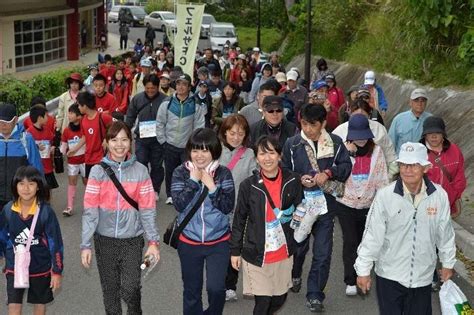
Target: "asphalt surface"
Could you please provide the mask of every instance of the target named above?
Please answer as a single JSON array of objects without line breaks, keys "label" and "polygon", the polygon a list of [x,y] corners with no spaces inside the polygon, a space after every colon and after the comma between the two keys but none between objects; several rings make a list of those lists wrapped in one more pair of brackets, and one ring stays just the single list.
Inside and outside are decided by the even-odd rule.
[{"label": "asphalt surface", "polygon": [[[140,38],[143,44],[145,40],[145,35],[146,27],[130,27],[130,32],[128,36],[129,41],[132,41],[134,44],[138,38]],[[202,51],[203,50],[208,47],[210,47],[210,43],[209,39],[200,39],[198,45],[198,49]],[[109,33],[119,34],[118,31],[119,27],[119,23],[108,23],[108,29]],[[156,37],[154,42],[155,46],[157,41],[162,41],[163,39],[163,32],[159,31],[155,31]]]},{"label": "asphalt surface", "polygon": [[[99,277],[94,255],[91,269],[87,270],[83,268],[80,262],[81,216],[84,187],[80,183],[75,203],[75,211],[72,217],[62,217],[61,212],[66,207],[67,179],[65,173],[57,176],[60,187],[53,192],[52,204],[58,217],[62,231],[65,249],[64,274],[62,288],[55,296],[55,301],[48,306],[48,314],[104,314]],[[163,244],[161,248],[161,260],[159,264],[142,282],[142,304],[144,314],[182,314],[182,285],[179,259],[175,250]],[[346,297],[343,279],[342,250],[342,240],[339,226],[336,221],[333,255],[329,280],[326,290],[327,297],[324,303],[328,314],[378,314],[374,289],[364,300],[360,297]],[[306,284],[304,280],[302,290],[297,294],[290,292],[286,303],[279,314],[306,314],[310,313],[305,304]],[[165,196],[162,195],[157,205],[157,223],[162,234],[176,214],[174,207],[164,204]],[[239,280],[238,294],[239,301],[226,304],[224,314],[252,314],[253,300],[242,300],[242,284]],[[457,276],[455,280],[470,300],[474,301],[474,289]],[[440,314],[438,298],[437,294],[433,293],[433,314]],[[311,257],[309,253],[304,266],[304,277],[307,277]],[[5,277],[0,277],[1,296],[5,296]],[[3,302],[0,307],[0,314],[6,314],[6,307]],[[26,306],[24,314],[32,314],[31,306]],[[204,289],[203,296],[203,301],[207,300]]]}]

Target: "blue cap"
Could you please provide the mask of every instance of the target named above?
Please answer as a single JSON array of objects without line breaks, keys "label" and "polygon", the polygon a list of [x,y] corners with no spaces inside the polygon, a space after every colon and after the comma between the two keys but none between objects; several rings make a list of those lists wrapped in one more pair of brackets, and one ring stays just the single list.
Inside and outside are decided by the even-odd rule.
[{"label": "blue cap", "polygon": [[329,87],[325,80],[317,80],[319,81],[314,81],[311,85],[311,90],[318,90],[324,87]]},{"label": "blue cap", "polygon": [[346,139],[350,141],[359,140],[364,140],[373,139],[374,135],[371,130],[369,124],[368,118],[362,114],[353,114],[349,120],[348,129],[348,133]]}]

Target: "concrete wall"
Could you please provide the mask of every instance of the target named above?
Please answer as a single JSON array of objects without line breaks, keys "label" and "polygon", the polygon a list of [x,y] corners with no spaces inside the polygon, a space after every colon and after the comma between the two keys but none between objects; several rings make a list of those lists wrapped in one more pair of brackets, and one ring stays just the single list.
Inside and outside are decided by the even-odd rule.
[{"label": "concrete wall", "polygon": [[7,74],[16,72],[15,61],[15,54],[14,25],[13,21],[4,21],[0,20],[0,32],[2,32],[1,39],[1,44],[0,48],[2,51],[2,55],[0,60],[2,63],[0,74]]},{"label": "concrete wall", "polygon": [[[409,109],[409,97],[413,89],[419,87],[423,87],[427,89],[429,98],[427,106],[427,110],[433,114],[442,117],[446,122],[449,139],[460,147],[465,158],[466,176],[470,185],[472,181],[468,179],[474,174],[474,90],[461,91],[448,88],[432,88],[428,86],[422,86],[416,82],[403,80],[393,75],[376,73],[377,83],[383,87],[389,105],[389,109],[387,113],[388,122],[388,126],[394,116],[398,113]],[[338,85],[346,91],[353,85],[358,84],[362,84],[365,71],[370,70],[343,63],[328,61],[328,65],[330,70],[334,71]],[[296,66],[303,74],[304,66],[304,56],[300,55],[293,59],[286,68]],[[311,74],[315,67],[317,59],[320,57],[314,56],[311,63],[312,67]]]}]

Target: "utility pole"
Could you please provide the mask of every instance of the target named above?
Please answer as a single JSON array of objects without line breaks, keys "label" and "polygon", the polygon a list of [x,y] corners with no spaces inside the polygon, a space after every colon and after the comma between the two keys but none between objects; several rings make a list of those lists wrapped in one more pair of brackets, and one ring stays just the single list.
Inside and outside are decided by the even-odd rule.
[{"label": "utility pole", "polygon": [[311,0],[307,0],[307,28],[305,46],[305,65],[304,76],[309,89],[311,77],[310,79],[311,61],[311,35],[312,13],[312,7]]},{"label": "utility pole", "polygon": [[261,38],[261,11],[260,4],[261,0],[257,0],[258,11],[257,24],[257,42],[256,46],[260,48]]}]

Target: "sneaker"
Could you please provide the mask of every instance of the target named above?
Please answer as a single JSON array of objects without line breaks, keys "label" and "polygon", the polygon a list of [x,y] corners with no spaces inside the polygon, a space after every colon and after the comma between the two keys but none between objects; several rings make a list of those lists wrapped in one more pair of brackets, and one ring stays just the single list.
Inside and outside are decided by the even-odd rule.
[{"label": "sneaker", "polygon": [[290,289],[292,292],[297,293],[301,290],[302,283],[302,279],[300,278],[292,278],[292,285],[294,285]]},{"label": "sneaker", "polygon": [[72,215],[72,208],[70,208],[68,207],[67,209],[63,210],[62,214],[64,215],[62,216],[69,217]]},{"label": "sneaker", "polygon": [[324,312],[325,310],[323,304],[317,299],[309,299],[311,300],[307,300],[306,305],[309,309],[311,312],[320,313]]},{"label": "sneaker", "polygon": [[355,285],[348,285],[346,286],[346,290],[345,292],[347,296],[356,296],[357,294],[357,286]]},{"label": "sneaker", "polygon": [[165,202],[166,204],[171,205],[173,204],[172,197],[168,197]]},{"label": "sneaker", "polygon": [[235,290],[228,289],[227,291],[226,289],[226,296],[225,300],[230,302],[237,301],[237,295]]}]

